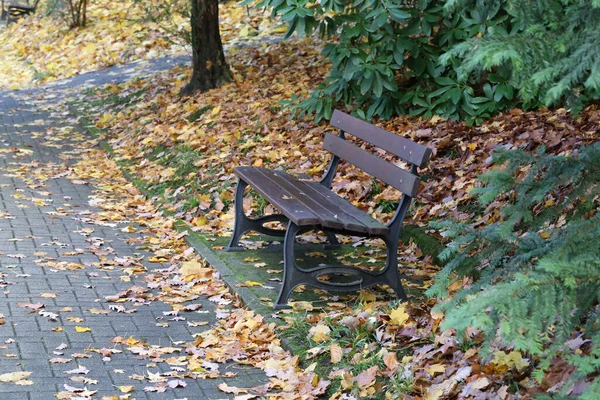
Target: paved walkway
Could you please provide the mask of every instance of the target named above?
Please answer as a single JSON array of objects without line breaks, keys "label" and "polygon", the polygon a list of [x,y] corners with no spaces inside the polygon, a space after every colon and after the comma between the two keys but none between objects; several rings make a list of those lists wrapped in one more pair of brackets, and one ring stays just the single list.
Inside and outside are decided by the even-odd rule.
[{"label": "paved walkway", "polygon": [[[229,379],[183,379],[187,387],[169,388],[164,393],[144,392],[153,383],[133,380],[130,376],[177,370],[164,363],[156,363],[127,351],[125,346],[113,343],[115,337],[143,339],[152,345],[177,346],[179,341],[193,342],[193,335],[209,327],[194,323],[198,321],[215,322],[215,304],[203,298],[193,301],[202,305],[200,312],[185,313],[186,321],[170,321],[167,328],[159,325],[168,319],[163,313],[172,309],[160,301],[134,308],[130,303],[107,303],[103,297],[128,289],[134,284],[144,287],[143,274],[129,282],[122,281],[123,269],[98,268],[98,261],[117,258],[150,258],[150,254],[125,242],[136,233],[122,233],[124,225],[110,226],[89,225],[82,219],[88,211],[97,212],[88,202],[93,188],[61,177],[64,166],[77,160],[77,152],[71,152],[70,143],[89,139],[80,127],[72,127],[64,122],[69,116],[53,115],[38,104],[35,97],[44,91],[51,104],[53,98],[68,95],[69,89],[127,79],[133,73],[146,73],[150,69],[169,68],[173,63],[169,60],[160,60],[142,68],[138,65],[123,67],[79,77],[53,85],[53,92],[48,89],[0,93],[0,315],[0,374],[21,371],[32,372],[31,376],[18,383],[0,383],[0,400],[55,399],[56,393],[68,390],[64,385],[98,391],[91,399],[124,394],[116,386],[133,385],[132,399],[219,399],[232,397],[216,389],[223,381],[232,386],[251,387],[265,382],[262,372],[234,365],[220,366],[220,373],[235,372],[237,377]],[[119,351],[106,358],[91,349],[113,349]],[[169,266],[142,261],[148,270]],[[79,367],[89,370],[88,374],[66,373]],[[118,312],[123,304],[128,309],[137,309],[134,313]],[[90,332],[77,332],[76,326],[90,328]],[[90,313],[89,309],[100,309],[109,314]]]}]

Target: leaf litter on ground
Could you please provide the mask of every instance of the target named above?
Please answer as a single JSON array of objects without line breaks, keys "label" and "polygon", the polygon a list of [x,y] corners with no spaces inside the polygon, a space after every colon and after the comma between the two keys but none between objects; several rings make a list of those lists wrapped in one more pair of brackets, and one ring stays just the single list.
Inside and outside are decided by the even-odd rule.
[{"label": "leaf litter on ground", "polygon": [[[478,332],[469,332],[465,347],[452,332],[438,329],[443,316],[430,311],[434,301],[394,306],[370,294],[352,308],[331,299],[330,304],[303,317],[283,315],[288,324],[279,328],[241,305],[216,274],[186,243],[174,228],[175,218],[182,218],[195,229],[215,235],[229,235],[234,218],[231,203],[235,181],[231,168],[241,164],[279,168],[317,178],[324,170],[330,157],[321,148],[322,137],[330,128],[303,118],[289,119],[289,111],[281,109],[277,102],[288,99],[292,93],[302,97],[324,76],[327,66],[319,54],[321,43],[308,39],[281,43],[266,43],[230,51],[235,81],[208,93],[180,100],[177,93],[189,77],[189,71],[180,68],[122,85],[109,85],[96,95],[98,100],[110,96],[142,92],[134,107],[112,107],[108,101],[87,111],[98,128],[104,129],[119,161],[128,163],[127,172],[146,182],[148,188],[167,187],[154,204],[122,176],[119,166],[92,140],[66,130],[50,129],[46,146],[55,147],[67,138],[77,149],[65,152],[65,164],[18,163],[7,173],[23,180],[31,190],[44,190],[46,181],[64,176],[76,184],[89,184],[97,187],[89,203],[102,211],[84,212],[64,207],[58,213],[75,217],[85,225],[110,226],[144,234],[139,243],[155,254],[150,260],[172,266],[150,272],[138,261],[116,259],[87,265],[55,261],[41,254],[36,262],[42,268],[71,270],[120,267],[125,275],[140,275],[147,287],[136,286],[104,299],[108,302],[128,303],[137,308],[160,300],[176,311],[203,295],[214,301],[223,317],[212,327],[177,347],[156,346],[132,337],[113,339],[131,353],[168,364],[173,372],[131,377],[151,383],[146,391],[162,392],[181,385],[182,379],[224,376],[218,365],[233,361],[262,368],[270,378],[267,384],[256,388],[219,387],[225,392],[279,398],[317,398],[329,388],[331,398],[365,398],[383,394],[388,399],[401,394],[410,398],[440,399],[453,397],[483,399],[495,394],[502,398],[528,396],[543,389],[530,375],[534,362],[525,355],[500,346],[487,356],[480,353]],[[425,226],[430,219],[449,216],[483,225],[495,221],[502,203],[491,204],[481,215],[474,211],[469,189],[476,185],[476,176],[489,168],[489,155],[494,147],[537,149],[544,143],[553,154],[570,154],[578,145],[595,140],[600,113],[592,106],[573,121],[564,110],[529,112],[514,109],[475,128],[436,117],[428,120],[400,117],[378,125],[435,148],[435,158],[423,174],[428,176],[409,222]],[[334,189],[358,207],[383,220],[390,217],[389,203],[398,200],[398,193],[381,187],[366,175],[347,165],[334,183]],[[303,339],[314,346],[305,363],[283,350],[277,332],[298,325],[307,325]],[[407,243],[398,254],[414,273],[426,270],[426,281],[437,271],[412,243]],[[110,253],[87,227],[91,253],[104,257]],[[20,198],[21,205],[42,207],[47,203],[34,196]],[[365,336],[360,346],[343,338],[355,333]],[[90,392],[70,387],[59,399]],[[258,197],[252,196],[245,200],[252,209],[259,208]],[[333,365],[325,376],[317,368],[327,361]],[[30,304],[22,306],[41,314],[44,305]],[[359,248],[373,243],[346,239]],[[68,374],[85,374],[85,368],[66,370]],[[296,310],[313,309],[298,302]],[[167,217],[156,205],[174,213]],[[110,351],[97,350],[101,356],[110,357]],[[18,148],[11,154],[17,158],[21,152]],[[100,64],[82,63],[93,69]],[[66,74],[78,73],[65,67]],[[456,289],[468,282],[458,282]]]},{"label": "leaf litter on ground", "polygon": [[[280,108],[278,101],[289,99],[292,92],[301,98],[324,77],[327,66],[319,54],[321,44],[308,38],[284,43],[264,43],[254,47],[235,50],[230,62],[237,75],[235,81],[220,88],[182,100],[177,94],[189,76],[189,71],[179,68],[131,83],[107,86],[95,95],[97,100],[119,93],[144,92],[132,107],[112,107],[108,104],[86,110],[113,148],[117,159],[128,173],[144,182],[146,190],[155,191],[157,204],[185,221],[195,230],[214,235],[229,235],[234,222],[232,200],[236,181],[231,169],[238,165],[252,165],[284,170],[316,179],[324,172],[330,156],[321,148],[322,136],[331,129],[325,124],[316,124],[307,118],[289,118],[289,110]],[[360,302],[355,309],[333,301],[296,322],[290,316],[286,329],[298,324],[308,324],[303,337],[313,344],[302,364],[296,359],[286,367],[278,365],[279,359],[267,359],[256,364],[263,368],[280,389],[290,388],[283,380],[285,368],[303,366],[320,377],[311,387],[321,390],[328,386],[331,398],[374,398],[384,392],[385,399],[403,395],[409,398],[443,399],[453,397],[483,399],[498,394],[502,399],[526,396],[545,390],[546,381],[535,381],[531,375],[535,363],[525,355],[499,345],[490,355],[481,354],[479,332],[469,332],[466,338],[456,338],[453,332],[438,330],[444,316],[431,312],[434,301],[392,307],[371,294],[369,300]],[[380,126],[434,148],[434,159],[422,173],[426,178],[408,223],[424,226],[432,219],[450,217],[484,226],[496,220],[503,203],[493,203],[482,213],[469,191],[477,185],[477,176],[490,168],[490,154],[495,147],[535,150],[544,144],[554,154],[570,154],[581,145],[595,140],[600,113],[593,105],[573,120],[564,109],[529,112],[515,109],[474,127],[437,117],[428,120],[400,117],[387,121],[376,121]],[[391,217],[390,203],[398,200],[398,193],[380,185],[351,166],[344,166],[334,182],[334,190],[357,206],[383,221]],[[416,288],[425,289],[438,269],[433,258],[424,255],[412,241],[400,247],[399,256],[405,266],[403,272],[425,278]],[[355,332],[366,330],[371,337],[361,350],[339,341],[339,327]],[[357,246],[357,253],[375,263],[382,257],[369,249],[378,248],[375,242],[347,238],[345,242]],[[195,347],[211,349],[219,339],[211,332],[198,336]],[[262,206],[258,197],[252,194],[244,200],[247,209],[273,211],[271,206]],[[326,363],[332,371],[326,377],[315,373],[315,364]],[[352,263],[356,255],[346,255],[342,261]],[[458,281],[452,288],[456,290],[469,281]],[[355,366],[375,364],[365,370]],[[298,311],[314,308],[293,306]],[[223,386],[224,391],[237,390]]]}]

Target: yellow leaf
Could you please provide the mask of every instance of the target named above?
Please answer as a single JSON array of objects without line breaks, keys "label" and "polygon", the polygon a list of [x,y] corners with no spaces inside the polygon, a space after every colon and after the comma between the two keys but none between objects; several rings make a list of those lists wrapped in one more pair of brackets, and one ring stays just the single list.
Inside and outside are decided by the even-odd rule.
[{"label": "yellow leaf", "polygon": [[467,144],[467,146],[470,150],[474,151],[477,147],[477,144],[475,143],[469,143],[471,144]]},{"label": "yellow leaf", "polygon": [[314,374],[312,379],[311,381],[311,385],[316,388],[319,383],[319,379],[320,380],[318,375],[316,374]]},{"label": "yellow leaf", "polygon": [[204,267],[202,264],[197,261],[189,261],[187,262],[182,262],[181,265],[180,271],[184,279],[185,278],[195,277],[198,278],[208,278],[212,276],[215,271],[211,268]]},{"label": "yellow leaf", "polygon": [[402,325],[408,320],[409,316],[409,315],[405,310],[406,306],[405,304],[401,304],[398,308],[395,309],[389,314],[390,318],[390,322],[395,325]]},{"label": "yellow leaf", "polygon": [[87,332],[91,332],[91,328],[88,327],[76,326],[75,327],[76,332],[82,333]]},{"label": "yellow leaf", "polygon": [[204,217],[197,217],[192,220],[192,224],[195,226],[203,226],[207,225],[208,222],[206,218]]},{"label": "yellow leaf", "polygon": [[377,300],[376,296],[373,293],[365,291],[361,291],[360,294],[360,298],[361,298],[363,302],[372,302]]},{"label": "yellow leaf", "polygon": [[128,233],[132,233],[136,231],[136,230],[132,225],[128,225],[127,227],[121,229],[122,232]]},{"label": "yellow leaf", "polygon": [[550,236],[549,232],[543,231],[538,234],[538,235],[544,239],[548,239]]},{"label": "yellow leaf", "polygon": [[262,286],[262,283],[248,280],[246,282],[245,280],[245,285],[247,285],[249,287]]},{"label": "yellow leaf", "polygon": [[141,341],[136,339],[131,336],[126,340],[126,344],[129,346],[133,346],[137,345],[141,343]]},{"label": "yellow leaf", "polygon": [[134,390],[134,386],[130,385],[128,386],[118,386],[118,389],[123,393],[128,393]]},{"label": "yellow leaf", "polygon": [[295,302],[291,302],[287,303],[292,307],[293,310],[298,311],[303,311],[303,310],[307,311],[311,311],[315,308],[314,307],[311,302],[303,301],[299,301]]},{"label": "yellow leaf", "polygon": [[494,358],[491,363],[501,366],[505,366],[509,368],[515,368],[518,372],[529,366],[529,361],[525,360],[522,356],[520,352],[516,351],[512,351],[508,354],[502,351],[498,351],[494,353]]},{"label": "yellow leaf", "polygon": [[210,115],[213,116],[217,115],[220,111],[221,110],[221,106],[218,106],[211,110],[211,111]]},{"label": "yellow leaf", "polygon": [[276,33],[285,33],[288,29],[287,25],[282,25],[272,29],[271,32]]},{"label": "yellow leaf", "polygon": [[430,366],[425,368],[425,369],[429,374],[433,376],[437,373],[441,373],[445,372],[446,367],[442,364],[435,364]]},{"label": "yellow leaf", "polygon": [[319,324],[310,328],[309,333],[310,337],[316,342],[321,342],[326,341],[330,339],[329,335],[331,331],[329,327],[327,325],[319,323]]}]

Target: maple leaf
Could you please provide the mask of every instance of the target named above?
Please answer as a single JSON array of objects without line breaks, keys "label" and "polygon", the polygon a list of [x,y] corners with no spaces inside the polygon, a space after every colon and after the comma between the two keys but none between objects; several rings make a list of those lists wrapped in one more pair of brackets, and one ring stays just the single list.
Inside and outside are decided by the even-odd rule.
[{"label": "maple leaf", "polygon": [[500,367],[504,367],[507,369],[515,368],[517,371],[521,371],[529,366],[529,360],[523,359],[522,354],[518,351],[511,351],[508,355],[503,351],[498,351],[494,353],[494,357],[492,363]]},{"label": "maple leaf", "polygon": [[364,371],[355,377],[355,382],[362,388],[369,386],[375,383],[377,373],[379,369],[379,367],[377,366],[373,366]]},{"label": "maple leaf", "polygon": [[318,342],[328,341],[330,338],[329,334],[331,333],[331,329],[326,325],[320,323],[315,326],[311,327],[309,331],[309,336],[313,341]]},{"label": "maple leaf", "polygon": [[206,267],[201,264],[197,261],[188,261],[190,262],[185,262],[181,264],[180,271],[184,279],[189,280],[197,278],[208,278],[212,276],[215,271],[211,268]]},{"label": "maple leaf", "polygon": [[400,305],[397,308],[392,310],[389,315],[390,317],[390,322],[395,325],[402,325],[408,320],[410,316],[409,315],[406,311],[406,306],[404,303]]}]

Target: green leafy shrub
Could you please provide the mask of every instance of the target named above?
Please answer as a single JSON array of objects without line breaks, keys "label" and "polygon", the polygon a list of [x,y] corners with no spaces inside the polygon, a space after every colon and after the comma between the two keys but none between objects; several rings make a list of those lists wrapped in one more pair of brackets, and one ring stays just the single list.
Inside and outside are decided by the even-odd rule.
[{"label": "green leafy shrub", "polygon": [[[536,155],[518,150],[496,152],[493,158],[495,163],[504,166],[481,176],[484,186],[475,190],[484,206],[499,201],[508,202],[499,214],[499,221],[479,230],[467,225],[449,221],[436,224],[452,242],[440,256],[447,262],[428,294],[445,300],[437,307],[446,313],[445,327],[452,327],[463,333],[468,326],[483,332],[487,344],[497,341],[541,358],[536,376],[541,377],[555,356],[559,354],[578,369],[572,378],[577,379],[587,376],[596,376],[586,395],[590,399],[600,396],[600,325],[600,212],[600,142],[566,156],[547,155],[542,149]],[[565,345],[575,334],[592,341],[579,353]],[[469,278],[472,282],[452,296],[448,296],[448,288],[455,280]]]},{"label": "green leafy shrub", "polygon": [[[374,116],[390,117],[396,114],[422,115],[427,118],[433,115],[479,122],[503,109],[522,103],[527,106],[537,106],[543,101],[549,104],[574,103],[573,95],[577,97],[580,104],[598,97],[600,78],[598,55],[599,35],[596,28],[600,23],[600,2],[544,0],[535,1],[465,0],[442,1],[438,0],[395,1],[391,0],[321,0],[259,0],[257,7],[270,7],[274,15],[278,15],[290,24],[288,33],[310,34],[316,31],[323,37],[336,39],[325,46],[324,53],[332,63],[330,74],[308,99],[292,98],[286,105],[297,107],[303,113],[315,113],[317,120],[329,118],[334,104],[341,102],[354,109],[360,117],[369,119]],[[256,0],[245,0],[248,5]]]}]

